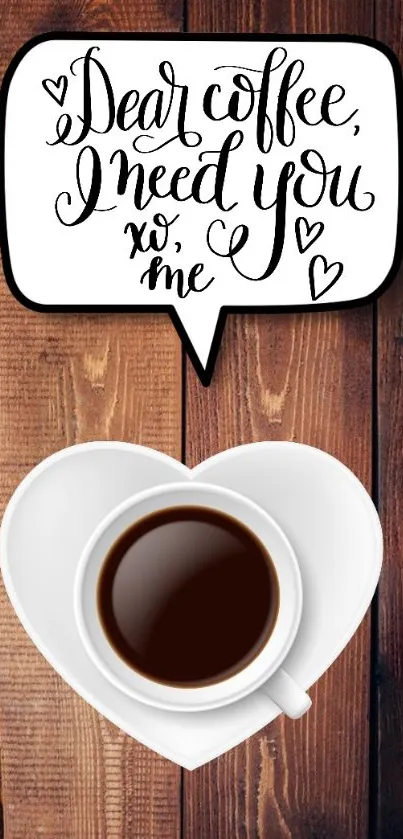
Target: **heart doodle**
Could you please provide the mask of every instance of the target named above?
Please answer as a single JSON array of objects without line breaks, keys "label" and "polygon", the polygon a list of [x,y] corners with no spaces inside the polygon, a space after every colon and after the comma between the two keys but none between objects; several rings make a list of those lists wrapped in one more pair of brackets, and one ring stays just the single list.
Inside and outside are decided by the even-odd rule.
[{"label": "heart doodle", "polygon": [[[300,217],[296,219],[295,226],[295,231],[298,249],[301,254],[303,253],[317,240],[324,230],[324,223],[319,221],[310,225],[305,217]],[[317,233],[313,233],[316,229]]]},{"label": "heart doodle", "polygon": [[56,101],[59,106],[63,106],[67,90],[68,84],[68,78],[64,75],[60,75],[57,81],[50,79],[45,79],[42,81],[42,85],[46,92]]},{"label": "heart doodle", "polygon": [[[343,271],[344,267],[341,262],[335,262],[328,265],[326,258],[322,255],[313,256],[309,266],[309,280],[312,300],[317,300],[327,292],[337,282]],[[325,277],[331,270],[332,272],[332,277],[325,287],[320,287]]]}]

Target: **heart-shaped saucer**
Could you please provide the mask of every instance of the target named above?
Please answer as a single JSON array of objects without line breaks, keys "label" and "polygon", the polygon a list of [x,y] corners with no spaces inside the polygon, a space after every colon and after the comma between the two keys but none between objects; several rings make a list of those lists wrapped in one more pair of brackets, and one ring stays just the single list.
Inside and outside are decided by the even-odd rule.
[{"label": "heart-shaped saucer", "polygon": [[283,666],[305,690],[310,687],[337,657],[357,629],[372,598],[380,572],[382,557],[382,536],[379,520],[370,498],[358,479],[340,462],[317,449],[296,443],[274,442],[250,444],[220,453],[191,470],[165,455],[140,446],[114,442],[98,442],[68,447],[40,463],[20,484],[9,503],[2,524],[0,540],[3,578],[12,604],[28,634],[53,667],[87,701],[128,734],[189,770],[198,767],[236,745],[278,716],[279,708],[259,691],[230,706],[194,714],[165,711],[148,707],[120,692],[102,676],[82,647],[73,614],[73,584],[80,553],[95,527],[108,512],[130,495],[159,483],[199,479],[234,489],[252,498],[275,518],[288,536],[298,556],[304,589],[304,607],[299,633]]}]

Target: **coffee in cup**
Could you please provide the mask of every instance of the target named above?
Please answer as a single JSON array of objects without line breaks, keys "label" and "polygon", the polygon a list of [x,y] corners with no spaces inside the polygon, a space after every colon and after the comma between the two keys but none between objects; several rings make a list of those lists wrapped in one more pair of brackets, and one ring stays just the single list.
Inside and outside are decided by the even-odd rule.
[{"label": "coffee in cup", "polygon": [[302,609],[302,582],[296,554],[283,531],[264,509],[238,492],[217,485],[188,480],[154,487],[125,500],[99,524],[84,549],[76,574],[74,597],[76,623],[83,645],[95,665],[110,683],[136,700],[170,711],[206,711],[235,702],[259,689],[291,717],[301,716],[310,706],[310,698],[282,666],[298,631]]},{"label": "coffee in cup", "polygon": [[231,677],[251,663],[268,641],[275,625],[279,608],[279,585],[275,568],[267,549],[251,530],[232,516],[211,508],[188,505],[158,510],[136,521],[120,535],[109,550],[100,572],[97,591],[98,612],[104,632],[118,655],[130,666],[146,677],[171,686],[186,688],[200,688]]}]

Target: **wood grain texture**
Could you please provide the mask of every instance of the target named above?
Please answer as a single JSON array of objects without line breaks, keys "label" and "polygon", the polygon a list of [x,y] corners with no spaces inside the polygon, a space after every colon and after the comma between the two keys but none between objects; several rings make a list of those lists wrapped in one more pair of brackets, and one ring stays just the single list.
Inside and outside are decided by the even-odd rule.
[{"label": "wood grain texture", "polygon": [[[399,274],[388,292],[380,298],[378,306],[378,377],[379,433],[379,497],[385,549],[384,564],[379,587],[378,660],[378,720],[379,724],[378,761],[377,817],[373,832],[377,839],[392,839],[403,836],[403,270]],[[403,10],[401,0],[383,4],[377,1],[376,36],[393,48],[402,62],[403,56],[402,20]]]},{"label": "wood grain texture", "polygon": [[[204,391],[188,366],[187,399],[187,461],[191,465],[221,449],[253,440],[288,439],[312,444],[331,452],[352,468],[369,489],[371,485],[372,308],[336,313],[318,313],[294,316],[237,316],[229,317],[212,385]],[[368,616],[340,658],[312,690],[313,706],[306,718],[296,722],[282,718],[244,744],[203,769],[185,775],[184,798],[184,817],[188,839],[317,839],[364,839],[367,835],[369,737],[367,723],[370,667],[370,620]],[[189,0],[188,23],[193,30],[246,31],[350,32],[372,34],[372,7],[370,3],[291,2],[210,4],[207,0]]]},{"label": "wood grain texture", "polygon": [[[169,319],[162,316],[55,316],[35,314],[22,308],[12,297],[3,280],[0,286],[0,501],[2,509],[22,476],[40,459],[63,446],[92,439],[118,439],[145,443],[180,458],[181,450],[181,348]],[[50,839],[132,839],[174,839],[180,832],[180,770],[126,736],[83,702],[53,671],[25,635],[2,588],[0,610],[1,659],[0,678],[1,752],[5,839],[32,839],[38,835]],[[105,2],[32,0],[20,3],[0,1],[1,65],[3,72],[16,49],[31,36],[56,28],[109,30],[140,29],[178,29],[182,12],[180,3]]]},{"label": "wood grain texture", "polygon": [[371,35],[373,24],[373,2],[366,0],[341,1],[327,0],[276,0],[272,2],[261,0],[223,0],[219,2],[208,2],[208,0],[187,0],[188,30],[198,32],[229,32],[317,34],[322,33],[334,33]]},{"label": "wood grain texture", "polygon": [[[188,461],[191,465],[228,446],[261,439],[287,439],[310,443],[331,452],[351,467],[369,488],[371,468],[371,309],[343,313],[311,314],[284,317],[240,316],[229,318],[215,376],[208,391],[202,389],[191,372],[188,377],[187,402]],[[357,839],[366,836],[367,814],[368,733],[367,718],[370,665],[369,644],[369,620],[368,616],[342,655],[312,690],[313,706],[306,718],[297,722],[281,719],[251,740],[204,769],[185,776],[186,822],[190,837],[210,838],[213,823],[217,839],[256,837],[304,839],[311,836],[317,839]]]}]

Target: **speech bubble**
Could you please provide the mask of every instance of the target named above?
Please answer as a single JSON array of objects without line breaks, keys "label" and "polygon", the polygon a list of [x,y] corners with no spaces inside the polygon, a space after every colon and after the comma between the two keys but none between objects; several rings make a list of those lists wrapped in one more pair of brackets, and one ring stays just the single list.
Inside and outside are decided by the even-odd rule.
[{"label": "speech bubble", "polygon": [[393,277],[400,261],[399,166],[399,130],[402,95],[400,70],[395,54],[377,41],[345,36],[242,36],[57,33],[34,38],[17,53],[6,74],[1,95],[1,133],[4,145],[2,248],[6,278],[12,292],[25,305],[38,311],[168,311],[203,384],[210,382],[227,312],[331,309],[373,300]]}]

